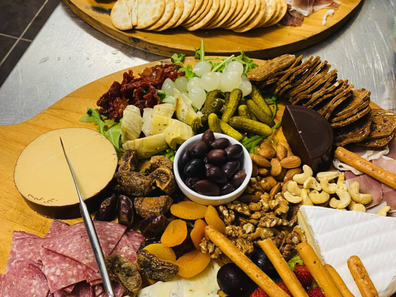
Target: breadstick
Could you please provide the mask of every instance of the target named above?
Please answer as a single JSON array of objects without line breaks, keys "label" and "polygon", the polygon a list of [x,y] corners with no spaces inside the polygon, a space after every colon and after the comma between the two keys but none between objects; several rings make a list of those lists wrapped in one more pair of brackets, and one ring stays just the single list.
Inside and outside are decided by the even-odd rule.
[{"label": "breadstick", "polygon": [[342,297],[340,292],[327,272],[320,260],[311,246],[306,242],[304,242],[297,245],[297,251],[306,266],[318,285],[323,291],[326,297]]},{"label": "breadstick", "polygon": [[385,184],[394,189],[396,189],[396,175],[380,167],[375,165],[354,153],[347,150],[339,146],[335,151],[335,157],[341,161],[363,172],[377,180]]},{"label": "breadstick", "polygon": [[354,297],[354,295],[350,292],[348,288],[338,273],[331,265],[327,264],[324,265],[324,266],[326,270],[339,290],[341,293],[343,297]]},{"label": "breadstick", "polygon": [[289,297],[289,295],[273,282],[271,278],[269,277],[245,255],[228,239],[214,227],[210,225],[205,227],[205,233],[214,244],[219,247],[224,254],[225,254],[240,268],[259,286],[271,297]]},{"label": "breadstick", "polygon": [[259,241],[259,244],[271,262],[289,290],[294,297],[298,297],[302,296],[307,297],[308,295],[295,275],[271,239],[267,239],[263,241]]},{"label": "breadstick", "polygon": [[377,297],[379,296],[377,291],[375,287],[368,274],[368,273],[359,257],[355,255],[350,257],[347,261],[348,267],[352,275],[354,280],[357,285],[359,290],[362,295],[362,297]]}]

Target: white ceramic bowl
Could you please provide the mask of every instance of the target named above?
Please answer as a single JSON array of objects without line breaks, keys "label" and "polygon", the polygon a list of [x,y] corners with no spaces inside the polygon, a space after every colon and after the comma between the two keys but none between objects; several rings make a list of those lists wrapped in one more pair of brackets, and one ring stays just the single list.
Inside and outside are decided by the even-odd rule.
[{"label": "white ceramic bowl", "polygon": [[[243,145],[243,154],[241,158],[241,169],[245,171],[246,177],[240,187],[239,187],[231,193],[221,196],[209,196],[200,194],[194,191],[187,186],[182,179],[179,170],[178,163],[182,152],[186,149],[190,149],[192,145],[201,139],[202,133],[189,139],[182,144],[178,149],[175,155],[174,162],[174,168],[175,178],[178,185],[182,192],[191,200],[200,204],[209,205],[215,205],[215,206],[228,203],[238,198],[244,191],[248,185],[251,177],[252,171],[252,162],[249,154]],[[241,144],[237,140],[227,135],[219,133],[214,133],[216,139],[223,137],[229,139],[231,144]]]}]

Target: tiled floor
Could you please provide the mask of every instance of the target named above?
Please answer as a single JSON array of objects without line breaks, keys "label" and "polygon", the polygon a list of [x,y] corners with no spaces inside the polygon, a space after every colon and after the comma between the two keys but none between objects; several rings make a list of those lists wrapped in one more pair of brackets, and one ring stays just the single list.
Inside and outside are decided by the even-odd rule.
[{"label": "tiled floor", "polygon": [[55,8],[59,4],[60,0],[30,0],[26,1],[22,0],[0,0],[0,85],[1,86],[7,77],[42,27]]}]

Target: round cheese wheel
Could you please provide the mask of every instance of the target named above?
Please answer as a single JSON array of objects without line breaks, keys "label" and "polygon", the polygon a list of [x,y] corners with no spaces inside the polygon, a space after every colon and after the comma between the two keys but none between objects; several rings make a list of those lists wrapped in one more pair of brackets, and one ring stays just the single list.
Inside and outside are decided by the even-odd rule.
[{"label": "round cheese wheel", "polygon": [[84,128],[66,128],[50,131],[43,134],[30,143],[22,152],[15,166],[14,179],[17,188],[29,206],[36,211],[45,216],[53,218],[72,218],[80,216],[79,211],[79,201],[76,189],[66,160],[61,145],[60,138],[62,139],[66,152],[71,164],[82,197],[89,207],[100,202],[100,194],[111,181],[115,172],[118,160],[116,151],[108,139],[96,131]]}]

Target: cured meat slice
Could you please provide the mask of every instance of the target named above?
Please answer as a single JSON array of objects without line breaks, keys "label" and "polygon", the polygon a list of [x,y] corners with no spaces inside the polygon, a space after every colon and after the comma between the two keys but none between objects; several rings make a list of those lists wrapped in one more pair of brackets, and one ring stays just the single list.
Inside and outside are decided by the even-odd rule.
[{"label": "cured meat slice", "polygon": [[370,204],[364,205],[368,208],[373,207],[380,204],[382,200],[382,185],[380,182],[365,174],[361,175],[356,175],[351,172],[352,171],[347,171],[346,170],[345,175],[346,182],[348,186],[354,181],[358,182],[360,186],[360,192],[363,193],[371,194],[373,198],[372,202],[368,203]]},{"label": "cured meat slice", "polygon": [[26,266],[19,266],[17,271],[16,270],[11,273],[7,273],[1,277],[1,296],[14,297],[28,296],[31,297],[40,297],[47,296],[49,291],[48,285],[45,276],[37,266],[32,264],[28,264],[27,265],[25,261]]},{"label": "cured meat slice", "polygon": [[53,220],[49,230],[48,231],[43,238],[48,238],[59,235],[59,234],[67,229],[70,225],[62,221],[58,220]]},{"label": "cured meat slice", "polygon": [[[112,286],[114,293],[116,297],[122,297],[124,293],[124,289],[123,286],[116,282],[112,282]],[[108,297],[108,294],[105,292],[98,296],[101,297]]]},{"label": "cured meat slice", "polygon": [[85,280],[85,276],[82,264],[68,257],[59,254],[47,249],[41,249],[41,257],[43,265],[43,272],[47,279],[50,290],[53,293],[59,290],[63,289],[70,292],[74,289],[72,287],[68,289],[65,288]]},{"label": "cured meat slice", "polygon": [[94,295],[96,297],[102,294],[104,291],[103,287],[100,285],[95,285],[94,287],[93,285]]},{"label": "cured meat slice", "polygon": [[[42,246],[64,256],[67,256],[83,264],[98,272],[98,268],[96,262],[83,222],[82,222],[69,226],[62,234],[51,239]],[[114,222],[95,221],[94,224],[104,256],[109,255],[118,243],[125,231],[126,226],[121,225]]]},{"label": "cured meat slice", "polygon": [[73,290],[75,286],[75,284],[68,286],[62,289],[66,292],[71,293]]},{"label": "cured meat slice", "polygon": [[[384,201],[386,201],[387,205],[391,207],[393,209],[391,210],[396,210],[396,190],[384,184],[382,184],[383,197]],[[379,158],[381,159],[373,160],[373,164],[381,167],[389,171],[394,174],[396,174],[396,160],[389,158],[383,157]]]},{"label": "cured meat slice", "polygon": [[124,234],[115,248],[111,254],[115,254],[120,255],[129,260],[133,263],[136,263],[136,251],[134,246],[132,242],[131,242],[126,234]]},{"label": "cured meat slice", "polygon": [[126,231],[126,235],[127,235],[134,248],[135,252],[136,251],[140,248],[141,243],[144,241],[145,237],[140,233],[130,229]]},{"label": "cured meat slice", "polygon": [[68,293],[63,290],[60,290],[53,293],[54,297],[95,297],[93,288],[87,283],[85,282],[81,282],[77,284],[71,293]]}]

